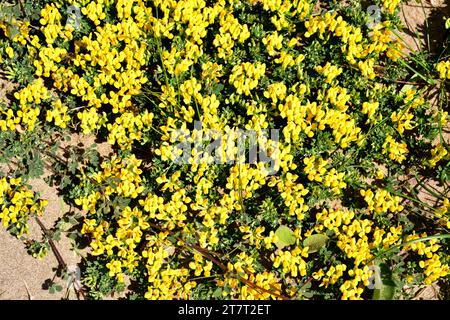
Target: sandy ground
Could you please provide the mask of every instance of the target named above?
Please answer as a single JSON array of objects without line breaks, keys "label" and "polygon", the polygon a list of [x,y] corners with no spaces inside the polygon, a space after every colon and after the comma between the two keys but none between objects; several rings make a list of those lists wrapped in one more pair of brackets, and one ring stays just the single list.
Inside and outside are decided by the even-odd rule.
[{"label": "sandy ground", "polygon": [[[63,297],[68,284],[60,279],[55,280],[65,289],[60,293],[54,294],[50,294],[48,290],[43,290],[43,285],[46,280],[54,277],[58,262],[54,254],[50,251],[42,261],[34,258],[27,253],[23,243],[18,239],[10,235],[2,228],[0,232],[0,299],[59,299]],[[55,221],[65,213],[68,207],[57,194],[56,189],[49,186],[41,179],[35,179],[29,182],[35,192],[39,192],[42,198],[47,199],[49,203],[41,220],[45,227],[49,229],[54,225]],[[75,266],[79,263],[80,259],[74,252],[70,250],[71,246],[69,240],[63,235],[60,241],[55,243],[59,252],[68,266]],[[29,222],[30,228],[29,236],[34,239],[40,239],[42,236],[42,232],[36,221],[32,220]],[[75,297],[72,292],[71,297]]]},{"label": "sandy ground", "polygon": [[[8,234],[4,229],[0,227],[0,299],[61,299],[66,291],[67,283],[60,280],[56,281],[65,289],[60,293],[52,294],[42,288],[45,281],[54,277],[58,262],[51,250],[43,260],[35,259],[28,254],[22,242]],[[428,42],[424,32],[427,28],[425,17],[428,17],[428,28],[432,34],[431,47],[435,47],[439,44],[443,23],[442,16],[450,17],[450,1],[442,0],[422,0],[423,7],[417,1],[409,1],[401,5],[402,12],[401,17],[407,27],[403,32],[402,35],[410,50],[417,50]],[[42,218],[42,222],[47,228],[51,228],[58,219],[67,211],[68,207],[57,194],[56,188],[50,186],[42,179],[35,179],[29,182],[35,191],[40,192],[42,198],[47,199],[49,203]],[[70,242],[64,237],[55,245],[68,266],[76,266],[80,259],[71,249]],[[416,298],[437,299],[436,287],[431,287],[419,291]],[[5,94],[14,88],[9,82],[0,79],[0,100],[5,101]],[[30,236],[39,239],[42,235],[40,228],[35,221],[30,221]],[[93,143],[94,138],[75,135],[72,140],[73,143],[81,142],[86,145]],[[97,147],[101,154],[108,154],[111,150],[105,143]],[[75,296],[72,292],[69,297],[74,300]]]},{"label": "sandy ground", "polygon": [[[58,264],[55,254],[50,250],[44,259],[40,260],[34,258],[27,253],[24,244],[18,239],[10,235],[2,228],[0,228],[0,299],[62,299],[66,294],[68,283],[60,278],[56,277],[55,282],[61,285],[64,289],[59,293],[51,294],[43,286],[46,280],[54,278]],[[58,189],[47,184],[43,179],[51,173],[47,170],[42,178],[29,180],[28,182],[34,191],[39,193],[40,197],[47,200],[48,204],[43,215],[40,219],[43,224],[47,229],[51,229],[62,216],[69,211],[69,207],[58,194]],[[73,250],[69,239],[62,232],[61,241],[54,242],[60,255],[69,268],[76,268],[81,259]],[[30,220],[29,238],[41,240],[43,232],[38,224],[35,220]],[[73,135],[71,141],[76,144],[81,143],[88,146],[94,142],[94,136],[88,136],[84,137],[77,135]],[[108,144],[103,143],[98,145],[97,149],[102,157],[112,151]],[[75,299],[76,297],[73,290],[69,290],[69,298]],[[0,166],[0,170],[5,170],[5,166]]]},{"label": "sandy ground", "polygon": [[[49,250],[48,254],[41,260],[34,258],[27,253],[24,243],[6,232],[4,228],[0,226],[0,299],[61,299],[69,292],[69,299],[77,299],[73,289],[67,291],[69,283],[59,277],[54,277],[59,264],[53,252]],[[43,215],[40,220],[47,229],[51,229],[55,224],[69,209],[60,196],[56,187],[49,186],[43,179],[51,173],[47,169],[43,177],[28,181],[34,191],[39,193],[42,198],[47,200],[48,204]],[[72,249],[70,241],[63,233],[60,241],[54,243],[67,266],[71,269],[76,268],[81,259]],[[14,85],[0,78],[0,101],[8,103],[6,95],[14,90]],[[75,145],[82,144],[87,147],[94,143],[95,137],[73,134],[70,142]],[[38,240],[42,239],[43,232],[35,220],[30,220],[29,238]],[[50,294],[44,285],[49,279],[55,279],[55,282],[63,287],[62,292]],[[107,143],[97,144],[97,149],[101,156],[105,156],[112,151]],[[8,169],[5,164],[0,164],[0,171],[7,173]],[[65,146],[68,142],[62,142],[61,147]]]},{"label": "sandy ground", "polygon": [[401,35],[406,45],[406,51],[419,51],[417,50],[428,48],[428,42],[430,45],[430,49],[434,51],[439,48],[443,38],[444,21],[443,17],[450,17],[450,0],[409,0],[411,1],[406,1],[400,5],[400,17],[404,23],[405,27]]}]

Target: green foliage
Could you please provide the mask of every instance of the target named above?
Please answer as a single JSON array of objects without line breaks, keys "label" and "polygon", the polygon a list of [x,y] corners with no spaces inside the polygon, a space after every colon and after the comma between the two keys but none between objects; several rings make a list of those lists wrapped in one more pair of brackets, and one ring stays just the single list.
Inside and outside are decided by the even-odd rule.
[{"label": "green foliage", "polygon": [[119,283],[113,278],[108,275],[108,270],[105,266],[101,261],[87,261],[84,271],[82,273],[82,282],[88,289],[88,296],[95,300],[101,299],[106,296],[108,296],[116,292],[120,292],[124,291],[125,287],[123,283]]},{"label": "green foliage", "polygon": [[313,253],[319,251],[321,248],[325,246],[328,240],[327,236],[323,234],[313,234],[305,239],[303,242],[303,247],[308,247],[308,251],[309,253]]},{"label": "green foliage", "polygon": [[295,235],[294,235],[293,231],[286,226],[280,226],[275,232],[276,237],[277,235],[278,240],[276,243],[277,247],[281,249],[284,247],[294,244],[296,241]]}]

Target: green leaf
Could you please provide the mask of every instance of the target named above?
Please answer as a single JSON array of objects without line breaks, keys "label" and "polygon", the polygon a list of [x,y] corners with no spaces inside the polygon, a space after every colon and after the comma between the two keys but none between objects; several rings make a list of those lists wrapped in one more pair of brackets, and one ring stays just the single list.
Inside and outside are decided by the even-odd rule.
[{"label": "green leaf", "polygon": [[61,231],[58,230],[54,232],[52,236],[52,240],[59,241],[61,240]]},{"label": "green leaf", "polygon": [[374,290],[373,299],[374,300],[392,300],[395,293],[395,286],[388,285],[382,284],[380,288]]},{"label": "green leaf", "polygon": [[446,29],[450,29],[450,18],[448,18],[445,23],[445,27]]},{"label": "green leaf", "polygon": [[75,158],[74,160],[69,162],[68,164],[68,168],[69,172],[71,172],[73,174],[75,173],[78,167],[78,163]]},{"label": "green leaf", "polygon": [[392,300],[395,294],[396,286],[392,278],[392,274],[389,268],[386,264],[381,264],[375,268],[374,273],[375,287],[373,295],[373,300]]},{"label": "green leaf", "polygon": [[325,246],[327,241],[328,241],[328,237],[324,234],[314,234],[306,238],[303,242],[303,246],[309,248],[308,253],[313,253],[318,251],[323,247]]},{"label": "green leaf", "polygon": [[67,237],[72,240],[76,240],[77,238],[77,232],[75,231],[73,232],[71,232],[67,233]]},{"label": "green leaf", "polygon": [[218,287],[213,293],[213,297],[217,299],[221,299],[222,297],[222,288]]},{"label": "green leaf", "polygon": [[276,230],[275,235],[277,236],[278,240],[276,244],[278,248],[282,248],[293,244],[297,241],[295,237],[294,232],[287,227],[283,225]]}]

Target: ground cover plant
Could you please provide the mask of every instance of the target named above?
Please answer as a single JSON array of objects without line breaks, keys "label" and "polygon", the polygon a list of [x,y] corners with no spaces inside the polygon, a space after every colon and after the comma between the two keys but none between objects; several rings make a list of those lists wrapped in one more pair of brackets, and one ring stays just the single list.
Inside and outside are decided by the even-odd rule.
[{"label": "ground cover plant", "polygon": [[[275,0],[184,0],[106,0],[12,1],[0,4],[0,75],[16,86],[0,107],[0,160],[7,165],[0,180],[0,222],[14,236],[20,237],[36,258],[48,254],[59,232],[70,232],[75,248],[87,251],[81,266],[82,290],[88,298],[97,299],[125,290],[128,299],[408,299],[410,288],[440,283],[444,298],[449,284],[450,203],[447,191],[450,177],[448,135],[448,81],[450,77],[449,20],[441,20],[445,39],[437,53],[427,48],[410,54],[398,34],[401,27],[396,0],[352,1]],[[49,183],[56,186],[64,200],[74,208],[42,241],[27,237],[27,221],[44,213],[46,202],[27,185],[27,180],[41,176],[50,169]],[[72,134],[95,135],[97,143],[107,142],[114,151],[103,157],[94,149],[69,144]]]}]

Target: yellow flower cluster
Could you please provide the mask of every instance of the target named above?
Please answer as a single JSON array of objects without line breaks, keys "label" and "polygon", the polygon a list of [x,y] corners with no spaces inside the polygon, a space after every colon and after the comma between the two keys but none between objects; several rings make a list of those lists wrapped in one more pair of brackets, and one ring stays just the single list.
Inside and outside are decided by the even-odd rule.
[{"label": "yellow flower cluster", "polygon": [[391,227],[387,233],[378,227],[374,226],[373,221],[366,219],[358,219],[353,211],[344,208],[342,209],[324,209],[316,214],[316,219],[318,223],[314,229],[318,232],[322,232],[324,227],[328,230],[333,231],[337,239],[337,245],[345,254],[349,258],[353,259],[354,263],[354,267],[350,270],[348,265],[343,265],[331,266],[326,273],[322,268],[312,274],[313,278],[321,282],[320,286],[326,286],[336,283],[340,278],[344,276],[344,271],[348,270],[347,274],[354,279],[344,281],[340,288],[342,295],[341,299],[360,299],[366,285],[372,273],[369,270],[367,263],[373,258],[372,249],[377,249],[381,245],[385,249],[400,242],[402,234],[402,228],[400,225],[396,227]]},{"label": "yellow flower cluster", "polygon": [[368,206],[369,211],[375,211],[376,213],[389,212],[387,211],[394,212],[400,212],[405,208],[400,204],[403,199],[398,196],[392,196],[387,190],[383,189],[377,188],[375,194],[371,189],[365,190],[360,190],[360,193],[364,198]]},{"label": "yellow flower cluster", "polygon": [[278,191],[283,199],[286,206],[289,210],[289,215],[296,216],[298,220],[302,220],[304,217],[304,213],[308,211],[309,207],[305,202],[305,196],[310,192],[301,183],[295,182],[300,178],[296,175],[289,172],[285,175],[284,179],[272,177],[270,182],[267,184],[270,186],[277,186]]},{"label": "yellow flower cluster", "polygon": [[320,158],[316,160],[316,156],[313,156],[309,157],[305,157],[303,161],[305,165],[303,171],[308,175],[308,179],[311,181],[316,181],[320,182],[323,180],[323,176],[326,172],[326,167],[328,163],[327,161],[321,158]]},{"label": "yellow flower cluster", "polygon": [[259,249],[261,245],[265,238],[262,234],[265,230],[265,227],[261,226],[256,227],[253,231],[250,227],[251,226],[240,226],[239,229],[244,234],[242,237],[243,240],[248,240],[249,243]]},{"label": "yellow flower cluster", "polygon": [[[3,30],[4,34],[14,42],[18,43],[25,46],[30,37],[29,34],[30,26],[30,22],[25,20],[18,20],[12,17],[8,22],[4,21],[0,21],[0,30]],[[8,46],[5,50],[9,58],[12,59],[14,55],[14,52],[12,48]],[[36,40],[37,36],[34,36],[32,38]],[[13,28],[14,30],[19,32],[12,32]],[[0,63],[2,60],[0,56]]]},{"label": "yellow flower cluster", "polygon": [[37,105],[41,103],[44,100],[49,99],[50,95],[47,89],[44,84],[43,78],[38,78],[30,84],[24,88],[14,93],[14,97],[19,101],[21,106],[25,106],[33,103]]},{"label": "yellow flower cluster", "polygon": [[58,47],[54,48],[50,46],[48,47],[44,47],[39,50],[39,59],[34,60],[34,65],[36,69],[35,71],[35,75],[38,76],[50,77],[50,76],[58,71],[58,65],[62,60],[62,59],[66,57],[68,53],[66,49]]},{"label": "yellow flower cluster", "polygon": [[75,200],[76,204],[82,206],[83,210],[87,210],[92,213],[96,213],[96,202],[101,198],[107,198],[114,194],[120,195],[125,197],[136,198],[144,189],[141,183],[142,179],[140,175],[142,171],[139,167],[142,162],[133,155],[123,158],[113,155],[109,160],[101,163],[101,167],[103,171],[91,174],[90,179],[99,184],[106,181],[114,181],[114,184],[106,184],[102,193],[97,191],[85,196],[79,198]]},{"label": "yellow flower cluster", "polygon": [[263,38],[262,43],[265,45],[269,55],[271,56],[275,56],[282,47],[283,36],[276,31],[270,33],[265,37]]},{"label": "yellow flower cluster", "polygon": [[191,104],[192,98],[194,98],[196,103],[201,103],[202,99],[202,97],[200,93],[200,91],[202,87],[201,83],[197,82],[197,78],[192,78],[188,80],[181,84],[179,89],[181,94],[183,98],[183,102],[187,105]]},{"label": "yellow flower cluster", "polygon": [[323,67],[321,66],[317,66],[316,65],[315,70],[321,74],[326,77],[326,78],[325,82],[331,84],[333,80],[334,79],[343,72],[343,68],[332,65],[329,61]]},{"label": "yellow flower cluster", "polygon": [[317,225],[315,229],[317,232],[322,231],[324,227],[335,232],[336,234],[339,233],[339,228],[340,230],[341,225],[349,225],[355,216],[354,212],[346,209],[341,210],[337,209],[324,209],[320,212],[316,214],[316,220],[322,223],[322,225]]},{"label": "yellow flower cluster", "polygon": [[82,231],[83,234],[92,234],[91,246],[93,255],[101,255],[105,253],[107,256],[111,256],[116,252],[120,259],[112,259],[106,266],[109,270],[110,277],[116,276],[119,281],[123,283],[123,270],[127,270],[131,273],[137,265],[140,259],[140,254],[135,251],[136,247],[141,241],[144,231],[149,228],[146,216],[137,208],[125,207],[117,221],[119,227],[116,229],[114,234],[108,234],[106,237],[107,230],[103,229],[101,223],[98,227],[95,223],[95,220],[87,220],[83,226]]},{"label": "yellow flower cluster", "polygon": [[[362,60],[372,53],[377,53],[379,54],[385,51],[390,47],[384,43],[393,43],[392,39],[389,37],[381,37],[378,35],[372,38],[372,42],[366,43],[364,41],[360,27],[355,27],[349,24],[340,16],[335,13],[326,12],[324,15],[316,16],[312,16],[304,22],[307,32],[303,35],[308,38],[318,33],[320,39],[324,39],[326,34],[329,33],[340,39],[342,43],[341,47],[343,52],[347,54],[346,59],[352,64],[357,66],[363,75],[371,79],[375,78],[374,68],[375,58],[369,58],[365,60]],[[391,52],[390,56],[395,59],[396,55]],[[356,59],[362,59],[359,61]]]},{"label": "yellow flower cluster", "polygon": [[[165,229],[172,230],[177,226],[183,228],[186,224],[185,222],[187,218],[186,215],[188,210],[188,206],[191,202],[191,198],[187,196],[185,190],[177,186],[175,192],[171,197],[170,201],[164,202],[164,199],[153,194],[150,194],[144,199],[139,200],[139,204],[144,207],[144,211],[148,212],[150,218],[153,218],[158,220]],[[203,242],[202,247],[212,246],[218,242],[213,238],[217,235],[217,230],[212,230],[210,235],[211,239],[211,243],[207,243],[205,238]],[[198,236],[201,238],[209,235],[203,232],[203,235]],[[207,219],[212,217],[204,217]]]},{"label": "yellow flower cluster", "polygon": [[337,172],[336,168],[331,168],[326,174],[324,178],[324,184],[326,187],[330,187],[333,193],[338,194],[342,192],[340,191],[348,185],[343,181],[345,176],[344,172]]},{"label": "yellow flower cluster", "polygon": [[368,118],[367,122],[372,122],[372,123],[376,120],[374,117],[375,113],[377,110],[379,106],[379,103],[375,101],[370,101],[368,102],[364,102],[362,106],[362,112],[363,114],[367,114]]},{"label": "yellow flower cluster", "polygon": [[27,130],[32,131],[37,123],[40,112],[40,108],[36,105],[40,105],[42,101],[50,98],[50,93],[44,85],[43,80],[44,79],[38,78],[22,89],[14,93],[14,97],[20,102],[20,108],[15,115],[12,109],[5,110],[1,109],[1,114],[7,117],[4,119],[0,119],[0,127],[1,131],[21,129],[15,125],[21,124],[27,128]]},{"label": "yellow flower cluster", "polygon": [[372,230],[373,221],[366,219],[360,220],[355,218],[350,224],[346,225],[342,225],[341,230],[338,235],[337,245],[345,254],[349,258],[353,258],[356,267],[362,263],[371,259],[372,255],[370,251],[370,245],[368,235]]},{"label": "yellow flower cluster", "polygon": [[395,123],[397,123],[397,129],[400,134],[403,134],[405,130],[412,130],[413,126],[411,122],[414,116],[413,114],[408,112],[409,111],[402,111],[398,113],[394,111],[391,115],[391,120]]},{"label": "yellow flower cluster", "polygon": [[267,272],[267,271],[255,274],[254,263],[254,259],[246,254],[245,252],[242,252],[235,257],[239,260],[235,263],[229,262],[227,266],[227,272],[222,279],[217,281],[218,286],[227,289],[222,291],[222,296],[230,299],[239,298],[256,300],[271,299],[277,299],[276,295],[271,294],[271,292],[277,293],[281,293],[281,284],[273,272]]},{"label": "yellow flower cluster", "polygon": [[312,274],[313,279],[318,280],[316,281],[321,280],[321,282],[319,286],[324,286],[326,289],[330,284],[334,284],[344,275],[344,271],[346,271],[347,267],[345,264],[339,264],[335,266],[331,266],[326,273],[322,268]]},{"label": "yellow flower cluster", "polygon": [[18,237],[28,232],[28,225],[27,223],[30,217],[37,216],[41,216],[47,203],[47,200],[39,200],[34,192],[29,188],[23,184],[21,178],[6,178],[4,177],[0,179],[0,220],[3,227],[10,230],[15,235]]},{"label": "yellow flower cluster", "polygon": [[347,103],[348,103],[351,97],[348,93],[347,89],[345,88],[340,87],[336,86],[337,87],[332,87],[327,90],[326,99],[326,101],[330,102],[332,105],[336,106],[338,110],[342,111],[346,111],[348,107]]},{"label": "yellow flower cluster", "polygon": [[328,110],[325,117],[325,121],[330,127],[333,131],[332,132],[335,139],[333,140],[337,143],[343,148],[349,147],[350,143],[354,142],[359,140],[359,134],[362,130],[356,124],[354,119],[349,115],[339,110]]},{"label": "yellow flower cluster", "polygon": [[[334,232],[337,239],[337,245],[347,257],[353,259],[354,263],[354,267],[350,270],[348,265],[339,265],[335,267],[332,266],[326,273],[321,269],[314,273],[313,276],[316,280],[322,280],[321,285],[326,286],[333,284],[344,275],[344,271],[348,270],[347,274],[354,279],[344,281],[340,288],[342,295],[341,299],[360,299],[365,287],[368,283],[371,273],[365,263],[369,261],[373,256],[371,249],[377,247],[380,241],[385,241],[386,244],[399,240],[395,236],[389,233],[385,240],[380,240],[382,234],[374,235],[374,240],[370,241],[369,237],[373,229],[373,222],[367,219],[356,219],[355,212],[345,209],[323,209],[322,212],[316,214],[316,221],[323,223],[315,226],[316,231],[322,231],[324,227]],[[374,232],[377,232],[377,227]]]},{"label": "yellow flower cluster", "polygon": [[338,194],[341,192],[340,190],[346,187],[346,183],[343,181],[345,174],[342,172],[338,172],[334,167],[327,171],[326,167],[328,162],[322,158],[316,159],[315,155],[310,157],[305,157],[303,161],[306,166],[304,167],[303,171],[308,175],[308,179],[311,181],[323,182],[326,187],[330,187],[334,194]]},{"label": "yellow flower cluster", "polygon": [[[232,55],[235,42],[243,43],[250,37],[250,33],[246,24],[242,25],[239,22],[233,15],[233,14],[222,12],[219,17],[220,26],[219,31],[220,31],[215,37],[213,43],[218,49],[218,57],[220,58],[227,59]],[[202,32],[206,35],[206,30]]]},{"label": "yellow flower cluster", "polygon": [[[122,17],[118,24],[104,23],[105,9],[112,5],[112,1],[96,0],[82,7],[81,12],[96,24],[98,27],[80,41],[73,42],[75,49],[75,54],[69,55],[66,49],[52,46],[56,40],[72,41],[73,26],[69,24],[61,25],[62,17],[59,4],[47,4],[41,11],[41,31],[45,36],[46,44],[40,44],[38,39],[32,39],[30,44],[39,49],[34,61],[36,75],[52,79],[55,87],[65,92],[69,92],[87,102],[88,106],[93,108],[77,113],[84,133],[88,133],[94,130],[104,123],[106,113],[99,117],[97,109],[104,105],[111,106],[113,112],[121,112],[132,105],[130,97],[138,93],[143,83],[147,81],[141,70],[146,61],[145,52],[145,43],[141,41],[142,31],[147,23],[146,19],[147,9],[142,2],[133,4],[134,1],[118,2],[116,6],[117,11],[122,13]],[[92,81],[86,80],[93,75]],[[134,16],[130,12],[132,5]],[[104,92],[106,86],[109,91]],[[122,9],[125,4],[127,9]]]},{"label": "yellow flower cluster", "polygon": [[[223,280],[218,280],[217,283],[219,287],[231,288],[229,293],[227,289],[222,291],[222,296],[225,298],[234,299],[239,298],[251,300],[260,300],[277,299],[278,297],[270,292],[279,293],[281,290],[281,285],[275,274],[270,272],[265,271],[265,272],[255,274],[253,272],[249,274],[247,273],[238,278],[233,274],[226,274]],[[245,284],[241,284],[244,280]]]},{"label": "yellow flower cluster", "polygon": [[[91,235],[92,239],[90,244],[93,255],[102,255],[115,257],[106,264],[111,276],[115,276],[119,281],[123,281],[125,272],[132,272],[143,257],[147,260],[146,265],[148,272],[149,288],[145,298],[152,299],[186,298],[191,289],[195,286],[195,282],[188,282],[189,268],[173,269],[164,260],[171,251],[163,249],[171,244],[165,240],[169,233],[162,232],[156,237],[144,234],[150,226],[148,219],[156,219],[162,222],[161,227],[170,230],[176,226],[183,227],[186,219],[187,204],[191,202],[190,198],[186,196],[186,190],[175,184],[179,176],[173,176],[170,180],[158,179],[159,183],[164,184],[164,188],[175,190],[170,201],[165,203],[164,199],[153,194],[149,194],[143,199],[139,199],[139,207],[125,207],[116,218],[117,228],[111,229],[109,223],[104,219],[85,219],[83,226],[82,233]],[[142,170],[138,168],[142,162],[133,155],[126,158],[120,158],[113,154],[110,161],[101,163],[103,171],[89,175],[89,183],[95,182],[102,188],[74,201],[95,216],[103,214],[96,210],[98,200],[107,201],[113,194],[132,199],[142,196],[144,189],[141,176]],[[200,241],[204,243],[203,248],[214,244],[211,234],[199,233]],[[145,238],[148,248],[142,252],[138,245]],[[205,269],[212,267],[207,263]],[[107,183],[114,180],[114,184]]]},{"label": "yellow flower cluster", "polygon": [[131,112],[126,112],[122,113],[120,117],[117,118],[113,124],[106,124],[109,131],[108,142],[112,145],[117,143],[122,150],[130,150],[134,140],[140,141],[144,132],[148,132],[151,128],[153,116],[154,115],[146,110],[141,114],[135,114]]},{"label": "yellow flower cluster", "polygon": [[87,110],[83,110],[83,111],[77,113],[77,118],[81,120],[80,124],[82,131],[84,134],[88,134],[92,132],[101,128],[107,121],[106,117],[106,113],[104,111],[101,116],[97,109],[92,107]]},{"label": "yellow flower cluster", "polygon": [[437,165],[437,163],[441,161],[443,159],[447,159],[448,157],[448,152],[446,147],[440,143],[434,147],[431,151],[431,157],[430,159],[426,161],[427,165],[433,168]]},{"label": "yellow flower cluster", "polygon": [[384,154],[388,153],[390,159],[392,160],[400,163],[406,159],[406,155],[408,151],[406,143],[402,142],[398,142],[390,135],[388,135],[385,140],[385,141],[382,146],[382,154]]},{"label": "yellow flower cluster", "polygon": [[273,262],[273,267],[278,268],[281,266],[284,274],[288,274],[290,273],[292,277],[296,277],[299,275],[304,277],[307,273],[305,260],[303,258],[308,258],[308,248],[301,248],[297,246],[293,250],[287,251],[279,250],[274,254],[273,252],[270,257]]},{"label": "yellow flower cluster", "polygon": [[[106,17],[106,13],[102,10],[107,1],[102,0],[98,0],[96,1],[92,1],[84,7],[81,9],[81,13],[85,15],[91,20],[93,21],[95,25],[99,25],[102,19],[103,21]],[[118,17],[121,18],[121,12],[118,11]],[[118,4],[117,9],[121,8],[123,7]]]},{"label": "yellow flower cluster", "polygon": [[401,225],[394,227],[393,226],[389,228],[389,232],[386,233],[386,231],[380,228],[376,227],[373,233],[374,240],[372,244],[371,243],[371,248],[376,248],[380,246],[381,244],[384,249],[387,249],[394,245],[398,244],[401,240],[402,230],[403,232]]},{"label": "yellow flower cluster", "polygon": [[142,256],[146,259],[146,267],[148,275],[148,290],[145,294],[145,298],[151,300],[184,299],[188,299],[190,293],[196,286],[196,281],[189,281],[189,269],[184,267],[178,268],[172,268],[167,261],[170,255],[170,250],[165,249],[163,245],[166,241],[167,234],[160,233],[158,236],[150,236],[146,239],[149,240],[149,245],[147,249],[142,252]]},{"label": "yellow flower cluster", "polygon": [[450,202],[449,198],[445,198],[441,207],[437,209],[435,214],[436,216],[437,217],[441,219],[441,224],[450,229],[450,216],[447,214],[450,213]]},{"label": "yellow flower cluster", "polygon": [[360,61],[358,62],[358,66],[363,76],[367,77],[367,78],[371,79],[375,78],[376,75],[374,71],[374,66],[375,60],[372,58],[370,58],[364,61]]},{"label": "yellow flower cluster", "polygon": [[63,15],[59,12],[60,4],[51,3],[46,5],[41,11],[41,18],[39,22],[42,26],[40,28],[45,37],[46,43],[51,46],[60,35],[63,40],[72,40],[73,27],[68,24],[62,26],[61,20]]},{"label": "yellow flower cluster", "polygon": [[265,64],[257,62],[258,63],[253,64],[249,62],[245,62],[241,64],[234,66],[231,73],[229,78],[229,82],[235,87],[238,94],[250,95],[250,91],[257,87],[259,79],[265,74],[266,68]]},{"label": "yellow flower cluster", "polygon": [[71,119],[69,115],[67,114],[68,110],[68,107],[63,105],[60,99],[57,99],[53,104],[53,109],[51,110],[47,110],[46,119],[47,122],[51,122],[54,121],[55,125],[62,128],[66,128],[67,124]]},{"label": "yellow flower cluster", "polygon": [[[450,273],[450,269],[449,265],[441,263],[440,257],[438,253],[440,246],[437,239],[431,239],[427,241],[429,245],[427,246],[425,242],[416,242],[409,245],[405,247],[405,250],[412,250],[417,252],[421,256],[426,259],[420,261],[419,266],[424,269],[424,273],[426,277],[424,281],[428,286],[440,278],[445,277]],[[415,240],[419,238],[419,235],[413,234],[405,238],[406,242]],[[421,237],[427,237],[426,233],[422,233]]]},{"label": "yellow flower cluster", "polygon": [[9,45],[5,50],[6,53],[9,58],[12,59],[14,56],[14,52],[13,50]]},{"label": "yellow flower cluster", "polygon": [[392,22],[388,20],[381,23],[376,24],[372,29],[372,33],[371,33],[370,37],[373,43],[369,45],[376,52],[385,52],[387,48],[386,55],[395,62],[401,54],[401,50],[403,46],[401,42],[390,43],[392,42],[392,32],[390,28]]},{"label": "yellow flower cluster", "polygon": [[194,260],[189,263],[189,267],[193,270],[195,270],[195,276],[199,276],[203,274],[206,278],[210,276],[213,265],[214,264],[210,261],[204,261],[203,257],[202,255],[198,253],[194,253],[193,258]]},{"label": "yellow flower cluster", "polygon": [[343,295],[342,295],[341,299],[344,300],[350,299],[351,300],[357,300],[361,299],[361,295],[364,291],[364,287],[369,284],[369,279],[372,275],[372,271],[370,271],[368,266],[365,266],[361,269],[357,268],[348,270],[348,275],[354,278],[351,280],[346,280],[339,288]]},{"label": "yellow flower cluster", "polygon": [[[347,148],[352,141],[357,141],[361,128],[357,127],[353,118],[349,115],[345,113],[346,108],[345,104],[348,98],[345,93],[339,97],[340,100],[334,101],[330,92],[330,101],[335,104],[341,110],[329,109],[316,102],[311,103],[308,101],[305,105],[301,104],[300,98],[294,95],[287,96],[284,104],[279,104],[280,115],[288,121],[287,125],[283,129],[283,134],[287,142],[297,142],[302,131],[311,139],[314,135],[314,129],[325,130],[327,124],[331,129],[336,143],[339,143],[342,148]],[[299,94],[303,94],[309,89],[303,84],[298,86],[294,86],[294,90],[299,90]]]},{"label": "yellow flower cluster", "polygon": [[450,60],[448,61],[442,61],[437,64],[436,69],[438,71],[440,79],[450,79]]},{"label": "yellow flower cluster", "polygon": [[278,82],[270,85],[269,85],[268,89],[264,92],[264,96],[271,99],[273,103],[273,104],[277,104],[279,100],[281,103],[286,97],[287,88],[285,84],[282,82]]},{"label": "yellow flower cluster", "polygon": [[[314,136],[314,130],[319,124],[319,128],[323,130],[325,127],[325,122],[323,119],[325,113],[321,105],[317,106],[317,102],[309,103],[309,101],[306,105],[302,105],[300,98],[294,95],[290,95],[286,97],[284,104],[279,104],[280,116],[287,119],[287,124],[283,129],[283,135],[287,143],[297,143],[301,132],[304,132],[310,138]],[[300,93],[304,94],[307,90],[306,85],[301,85],[299,88]],[[313,123],[313,120],[317,121],[320,124]]]},{"label": "yellow flower cluster", "polygon": [[424,104],[425,100],[424,97],[419,97],[417,96],[418,94],[416,90],[407,88],[404,93],[405,95],[403,100],[405,105],[409,108],[415,109],[416,108]]},{"label": "yellow flower cluster", "polygon": [[5,116],[5,118],[4,119],[0,119],[0,130],[4,131],[11,130],[15,130],[16,126],[16,125],[20,123],[21,119],[20,117],[16,117],[13,110],[9,108],[5,111],[0,104],[0,109],[1,115]]},{"label": "yellow flower cluster", "polygon": [[393,14],[396,8],[400,2],[402,0],[382,0],[383,6],[387,11],[388,13]]}]

